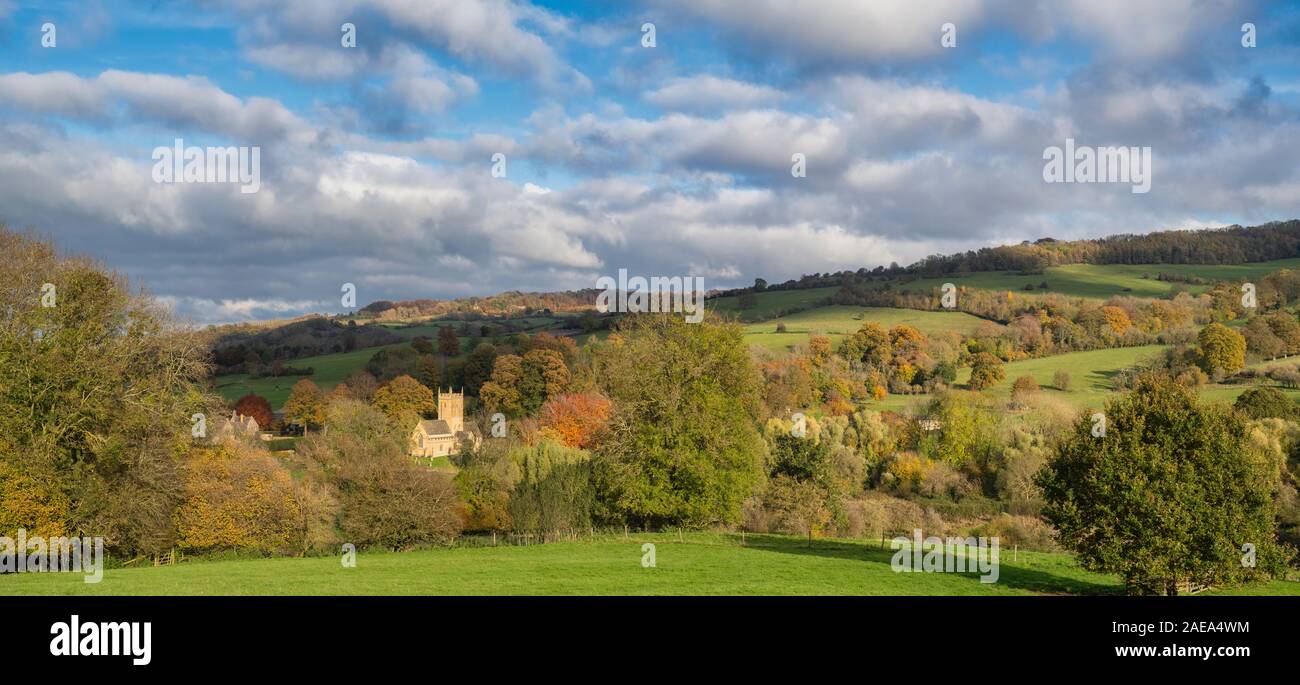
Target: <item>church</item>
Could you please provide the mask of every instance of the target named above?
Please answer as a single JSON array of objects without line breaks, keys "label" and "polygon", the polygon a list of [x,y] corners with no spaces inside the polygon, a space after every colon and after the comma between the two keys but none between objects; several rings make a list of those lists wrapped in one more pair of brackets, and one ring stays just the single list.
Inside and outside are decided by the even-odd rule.
[{"label": "church", "polygon": [[468,441],[477,446],[478,442],[477,435],[464,429],[464,393],[450,390],[445,392],[440,389],[437,398],[438,407],[436,420],[419,420],[411,435],[410,455],[419,458],[431,458],[450,455],[458,451],[463,443]]}]

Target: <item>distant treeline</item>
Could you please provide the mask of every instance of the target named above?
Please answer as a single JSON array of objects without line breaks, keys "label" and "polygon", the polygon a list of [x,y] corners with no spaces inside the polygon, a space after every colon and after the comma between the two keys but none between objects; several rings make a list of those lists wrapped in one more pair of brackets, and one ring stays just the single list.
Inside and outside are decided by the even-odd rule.
[{"label": "distant treeline", "polygon": [[[869,269],[809,274],[777,284],[769,284],[763,279],[757,279],[754,286],[715,292],[716,297],[775,290],[797,290],[836,286],[849,282],[934,277],[960,273],[988,271],[1014,271],[1026,274],[1040,274],[1048,267],[1072,264],[1185,264],[1223,265],[1300,257],[1300,219],[1251,227],[1234,226],[1215,229],[1163,231],[1141,235],[1123,234],[1088,240],[1060,241],[1049,237],[1015,245],[991,247],[949,255],[933,255],[906,267],[894,263]],[[1193,283],[1210,282],[1196,277],[1159,274],[1159,280]]]},{"label": "distant treeline", "polygon": [[360,326],[322,317],[316,317],[274,328],[249,332],[242,330],[221,336],[212,345],[212,358],[216,375],[246,373],[255,376],[310,375],[312,370],[283,365],[283,361],[326,354],[345,352],[402,342],[402,337],[382,327],[376,326]]},{"label": "distant treeline", "polygon": [[925,276],[936,276],[962,272],[1015,270],[1026,273],[1037,273],[1048,267],[1069,264],[1237,264],[1288,258],[1300,256],[1300,219],[1283,222],[1274,222],[1250,228],[1235,225],[1227,228],[1190,231],[1164,231],[1140,235],[1124,234],[1091,240],[1059,241],[1047,238],[1012,246],[990,247],[958,254],[930,256],[909,267],[908,271]]},{"label": "distant treeline", "polygon": [[474,297],[451,300],[422,299],[401,301],[376,301],[362,308],[359,312],[361,316],[393,321],[417,318],[442,317],[473,320],[504,315],[530,315],[535,313],[548,315],[554,312],[570,312],[588,310],[593,307],[598,291],[593,289],[548,293],[527,293],[511,291],[485,297]]}]

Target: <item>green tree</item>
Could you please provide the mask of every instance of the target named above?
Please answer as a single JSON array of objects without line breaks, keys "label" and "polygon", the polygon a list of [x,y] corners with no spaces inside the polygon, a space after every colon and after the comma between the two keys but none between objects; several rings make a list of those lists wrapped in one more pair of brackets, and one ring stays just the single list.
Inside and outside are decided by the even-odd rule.
[{"label": "green tree", "polygon": [[642,315],[625,319],[620,330],[593,350],[594,377],[616,408],[608,429],[609,438],[598,447],[594,460],[598,492],[613,517],[649,525],[680,524],[698,526],[735,522],[740,519],[741,505],[762,478],[764,443],[759,432],[760,379],[738,325],[709,319],[692,325],[670,315]]},{"label": "green tree", "polygon": [[[1180,583],[1225,584],[1281,572],[1288,556],[1275,542],[1274,496],[1279,486],[1277,472],[1268,457],[1250,443],[1246,421],[1235,412],[1210,403],[1200,404],[1192,391],[1167,378],[1146,374],[1137,379],[1133,392],[1107,402],[1105,436],[1095,436],[1093,420],[1083,416],[1037,479],[1044,495],[1043,517],[1056,528],[1060,544],[1075,552],[1081,564],[1089,570],[1119,574],[1132,594],[1177,594]],[[1248,543],[1256,546],[1256,567],[1242,566],[1243,548]]]},{"label": "green tree", "polygon": [[1296,415],[1296,404],[1283,393],[1274,388],[1249,388],[1237,398],[1234,404],[1235,408],[1251,419],[1276,418],[1290,419]]},{"label": "green tree", "polygon": [[1224,325],[1217,323],[1211,323],[1203,328],[1198,335],[1199,353],[1199,363],[1202,369],[1208,373],[1213,373],[1216,368],[1230,373],[1245,367],[1246,341],[1242,335]]},{"label": "green tree", "polygon": [[175,544],[174,512],[182,491],[178,456],[192,447],[193,414],[205,413],[209,431],[222,411],[214,398],[203,395],[200,387],[207,375],[208,346],[199,334],[178,325],[165,307],[131,287],[125,278],[87,259],[59,256],[50,244],[0,227],[0,466],[0,524],[16,523],[31,530],[89,531],[104,537],[110,553],[123,557],[158,552]]},{"label": "green tree", "polygon": [[330,406],[324,422],[325,430],[311,434],[301,442],[298,451],[306,465],[305,480],[327,487],[335,494],[340,504],[336,524],[345,540],[361,546],[375,546],[398,550],[429,543],[447,544],[461,532],[460,501],[456,488],[447,476],[416,464],[407,454],[405,438],[410,429],[394,426],[376,409],[358,401],[344,399]]}]

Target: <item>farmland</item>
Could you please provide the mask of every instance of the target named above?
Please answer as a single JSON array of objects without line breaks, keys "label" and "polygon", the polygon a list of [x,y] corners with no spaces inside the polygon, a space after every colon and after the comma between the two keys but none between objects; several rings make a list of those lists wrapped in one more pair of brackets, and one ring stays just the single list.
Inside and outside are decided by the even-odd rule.
[{"label": "farmland", "polygon": [[[841,306],[822,307],[762,322],[744,325],[746,342],[776,351],[786,351],[796,344],[806,343],[809,335],[813,333],[827,334],[836,344],[846,335],[851,334],[867,322],[875,322],[886,328],[902,324],[909,325],[928,335],[949,331],[967,334],[975,330],[984,320],[962,312],[934,312],[894,308]],[[776,326],[784,324],[786,332],[776,332]]]}]

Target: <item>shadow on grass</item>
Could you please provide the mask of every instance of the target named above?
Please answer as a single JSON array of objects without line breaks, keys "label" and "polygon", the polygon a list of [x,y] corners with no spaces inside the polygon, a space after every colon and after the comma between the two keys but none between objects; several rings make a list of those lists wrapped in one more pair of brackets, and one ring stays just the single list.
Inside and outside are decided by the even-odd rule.
[{"label": "shadow on grass", "polygon": [[[746,534],[744,546],[753,549],[782,553],[878,563],[889,566],[895,553],[886,541],[885,547],[869,542],[858,543],[832,540],[814,540],[810,543],[806,540],[780,536],[759,534]],[[1108,595],[1123,594],[1121,587],[1083,578],[1055,574],[1045,569],[1030,568],[1023,563],[1011,563],[1003,549],[999,559],[1000,566],[997,584],[1009,587],[1047,594]],[[957,575],[979,584],[979,573],[961,573]],[[739,544],[742,536],[728,533],[727,538]]]}]

